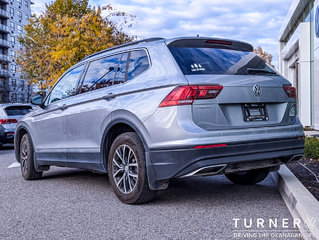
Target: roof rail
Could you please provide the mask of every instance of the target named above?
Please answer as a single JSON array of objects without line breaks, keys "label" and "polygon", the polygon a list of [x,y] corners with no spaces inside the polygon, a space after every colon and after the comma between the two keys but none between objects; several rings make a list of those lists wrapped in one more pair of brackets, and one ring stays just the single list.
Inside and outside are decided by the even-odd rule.
[{"label": "roof rail", "polygon": [[120,48],[134,45],[141,43],[146,43],[156,41],[163,40],[164,38],[155,37],[153,38],[149,38],[132,42],[131,42],[124,44],[109,48],[92,54],[85,57],[80,61],[82,61],[89,58],[105,52],[106,52]]}]

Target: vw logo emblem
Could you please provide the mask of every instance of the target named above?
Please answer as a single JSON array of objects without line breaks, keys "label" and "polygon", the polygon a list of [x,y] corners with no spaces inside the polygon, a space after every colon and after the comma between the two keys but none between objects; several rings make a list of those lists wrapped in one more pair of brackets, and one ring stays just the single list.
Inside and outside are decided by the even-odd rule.
[{"label": "vw logo emblem", "polygon": [[256,85],[253,86],[253,92],[255,96],[260,96],[261,92],[261,87],[260,86],[256,84]]},{"label": "vw logo emblem", "polygon": [[315,33],[317,38],[319,38],[319,7],[318,5],[316,9],[315,24]]}]

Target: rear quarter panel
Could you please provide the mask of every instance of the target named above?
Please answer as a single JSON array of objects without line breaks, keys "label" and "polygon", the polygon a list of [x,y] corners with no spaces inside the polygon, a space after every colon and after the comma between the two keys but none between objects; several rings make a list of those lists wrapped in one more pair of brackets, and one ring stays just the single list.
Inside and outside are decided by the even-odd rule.
[{"label": "rear quarter panel", "polygon": [[147,120],[156,110],[161,102],[176,85],[186,85],[189,83],[182,74],[167,47],[164,43],[149,43],[146,48],[150,59],[150,68],[139,76],[123,84],[123,87],[112,115],[112,120],[114,120],[122,117],[126,117],[132,114],[138,119],[140,120],[139,125]]}]

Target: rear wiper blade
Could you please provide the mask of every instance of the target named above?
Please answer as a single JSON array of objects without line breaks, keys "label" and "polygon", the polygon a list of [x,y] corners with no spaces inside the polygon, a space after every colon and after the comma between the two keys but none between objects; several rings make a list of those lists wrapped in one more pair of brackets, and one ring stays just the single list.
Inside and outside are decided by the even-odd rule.
[{"label": "rear wiper blade", "polygon": [[264,73],[269,74],[275,74],[277,73],[273,71],[269,71],[265,69],[251,68],[247,68],[246,72],[249,74],[266,74]]}]

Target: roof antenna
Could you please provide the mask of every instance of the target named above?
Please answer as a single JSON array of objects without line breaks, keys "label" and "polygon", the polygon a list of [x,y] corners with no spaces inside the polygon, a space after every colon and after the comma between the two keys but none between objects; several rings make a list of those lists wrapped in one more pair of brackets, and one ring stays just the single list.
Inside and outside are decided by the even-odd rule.
[{"label": "roof antenna", "polygon": [[197,34],[197,37],[199,37],[199,34]]}]

